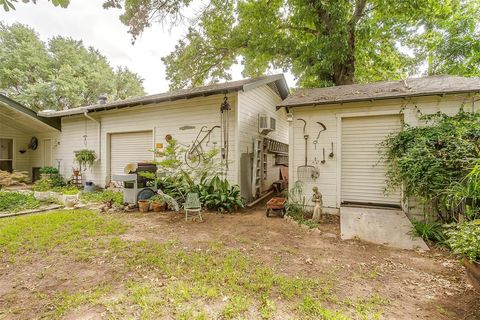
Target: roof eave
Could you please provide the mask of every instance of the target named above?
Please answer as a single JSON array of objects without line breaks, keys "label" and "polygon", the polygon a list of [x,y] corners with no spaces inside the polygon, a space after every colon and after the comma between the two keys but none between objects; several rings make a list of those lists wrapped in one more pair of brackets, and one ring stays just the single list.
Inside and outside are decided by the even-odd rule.
[{"label": "roof eave", "polygon": [[295,104],[281,104],[276,106],[276,110],[283,108],[291,108],[311,106],[332,105],[334,104],[351,103],[367,101],[378,101],[387,100],[402,99],[416,97],[434,96],[439,95],[444,95],[448,94],[450,95],[455,94],[476,93],[480,93],[480,89],[476,89],[474,90],[448,91],[449,92],[431,92],[423,93],[408,95],[401,95],[381,97],[371,98],[349,99],[331,101],[313,102],[307,102]]},{"label": "roof eave", "polygon": [[60,119],[47,119],[43,117],[38,115],[36,112],[17,102],[4,95],[0,95],[0,102],[1,102],[20,112],[21,112],[32,118],[36,119],[44,124],[49,126],[58,131],[61,131],[61,123]]}]

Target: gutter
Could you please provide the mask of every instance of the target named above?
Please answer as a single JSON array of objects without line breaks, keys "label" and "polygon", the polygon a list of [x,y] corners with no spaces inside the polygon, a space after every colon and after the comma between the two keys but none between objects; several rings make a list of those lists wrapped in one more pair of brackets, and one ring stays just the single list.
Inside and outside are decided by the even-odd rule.
[{"label": "gutter", "polygon": [[98,156],[97,160],[100,161],[101,159],[101,129],[102,129],[101,125],[101,121],[95,119],[88,114],[88,110],[85,110],[83,114],[86,118],[97,123],[98,124],[98,128],[97,145],[97,156]]}]

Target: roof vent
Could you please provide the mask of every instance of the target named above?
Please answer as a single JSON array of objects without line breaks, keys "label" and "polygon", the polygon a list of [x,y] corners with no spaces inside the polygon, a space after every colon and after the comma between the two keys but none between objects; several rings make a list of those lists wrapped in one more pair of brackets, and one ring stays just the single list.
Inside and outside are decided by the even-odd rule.
[{"label": "roof vent", "polygon": [[106,104],[107,100],[107,95],[105,94],[103,94],[99,96],[98,99],[97,103],[100,104]]}]

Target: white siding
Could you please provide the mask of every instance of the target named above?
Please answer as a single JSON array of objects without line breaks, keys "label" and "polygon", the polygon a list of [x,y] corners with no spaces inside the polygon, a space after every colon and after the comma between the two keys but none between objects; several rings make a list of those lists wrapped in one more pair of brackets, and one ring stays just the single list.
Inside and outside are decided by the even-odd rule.
[{"label": "white siding", "polygon": [[135,163],[148,162],[153,159],[153,154],[150,150],[154,149],[153,142],[153,131],[142,131],[138,132],[118,133],[110,135],[110,155],[108,161],[110,161],[110,175],[119,174],[124,174],[124,168],[129,163]]},{"label": "white siding", "polygon": [[[276,131],[268,134],[267,137],[283,142],[288,144],[288,138],[289,128],[286,119],[286,112],[283,108],[277,112],[275,106],[279,104],[282,100],[269,86],[265,85],[255,89],[239,93],[239,147],[238,162],[240,162],[241,153],[253,153],[253,139],[260,136],[258,129],[258,114],[265,114],[276,119]],[[267,163],[267,178],[263,183],[263,188],[269,188],[273,182],[279,179],[279,167],[275,165],[275,156],[272,154],[268,154]]]},{"label": "white siding", "polygon": [[[330,160],[327,155],[326,163],[320,166],[320,178],[314,183],[306,183],[303,190],[309,200],[312,193],[311,189],[314,185],[318,186],[323,196],[324,207],[338,208],[340,203],[340,192],[339,188],[341,184],[339,172],[340,162],[338,151],[338,144],[341,140],[340,135],[341,118],[345,116],[366,116],[382,114],[398,114],[404,105],[404,121],[411,125],[421,125],[415,106],[424,114],[432,114],[439,111],[449,114],[456,114],[464,102],[465,111],[471,109],[471,98],[466,95],[449,95],[444,97],[439,96],[415,98],[408,101],[396,100],[377,101],[371,102],[325,105],[321,106],[292,108],[295,120],[291,123],[290,140],[290,156],[289,160],[290,168],[290,182],[297,181],[296,168],[304,163],[304,143],[302,130],[303,124],[296,119],[302,118],[307,121],[307,132],[310,136],[309,143],[309,163],[316,157],[320,159],[322,147],[326,149],[326,154],[330,153],[331,143],[333,141],[335,157]],[[314,122],[319,121],[326,125],[327,130],[321,134],[316,153],[312,143],[318,132],[318,127]]]},{"label": "white siding", "polygon": [[[212,96],[149,105],[95,113],[89,113],[92,117],[101,121],[101,159],[87,173],[87,179],[93,179],[96,184],[103,186],[108,182],[109,135],[114,133],[131,132],[150,130],[154,132],[154,142],[166,144],[165,137],[168,133],[181,144],[190,145],[195,139],[202,126],[212,127],[220,124],[220,105],[223,100],[223,95],[214,95]],[[65,165],[73,166],[73,151],[84,148],[83,140],[85,120],[84,115],[64,118],[62,124],[62,132],[61,157]],[[231,183],[237,183],[237,165],[235,149],[236,113],[236,94],[228,94],[229,102],[232,107],[229,117],[230,121],[229,140],[230,161],[228,178]],[[97,150],[98,124],[88,119],[88,149]],[[220,148],[220,129],[215,129],[207,147],[204,143],[204,150],[206,151],[215,146]],[[196,126],[191,130],[179,130],[184,126]],[[68,168],[68,174],[70,175],[72,168]]]},{"label": "white siding", "polygon": [[[53,165],[56,166],[55,156],[56,146],[55,144],[58,140],[59,134],[55,133],[42,134],[26,132],[0,123],[0,138],[6,138],[13,139],[14,145],[13,144],[14,170],[21,171],[27,171],[30,177],[32,172],[32,167],[39,167],[44,166],[43,151],[43,145],[44,139],[51,139],[53,148]],[[37,137],[39,142],[37,150],[28,149],[29,142],[33,136]],[[27,151],[22,154],[18,151],[25,150]]]}]

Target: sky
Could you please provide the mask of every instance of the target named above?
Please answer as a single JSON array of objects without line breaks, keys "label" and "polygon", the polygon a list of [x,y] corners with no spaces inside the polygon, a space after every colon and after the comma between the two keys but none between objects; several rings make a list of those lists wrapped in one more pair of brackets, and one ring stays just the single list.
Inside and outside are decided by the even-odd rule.
[{"label": "sky", "polygon": [[[8,12],[0,11],[0,20],[8,24],[17,22],[28,25],[38,33],[41,39],[45,41],[54,36],[59,35],[83,41],[86,46],[91,46],[97,49],[106,56],[112,66],[126,66],[132,71],[137,73],[143,78],[145,91],[150,94],[168,91],[168,82],[165,78],[165,67],[160,59],[173,51],[176,43],[186,33],[187,25],[181,25],[171,30],[167,26],[163,27],[158,23],[149,28],[132,44],[132,39],[128,32],[128,28],[120,22],[119,17],[121,10],[113,9],[106,10],[102,8],[103,0],[71,0],[69,7],[65,9],[54,6],[46,0],[38,0],[36,4],[26,4],[19,2],[15,4],[16,9]],[[239,65],[232,69],[233,80],[241,79],[241,69]],[[294,82],[292,75],[286,75],[289,85],[293,86]]]}]

